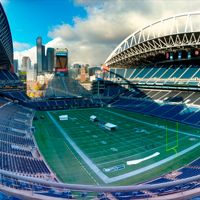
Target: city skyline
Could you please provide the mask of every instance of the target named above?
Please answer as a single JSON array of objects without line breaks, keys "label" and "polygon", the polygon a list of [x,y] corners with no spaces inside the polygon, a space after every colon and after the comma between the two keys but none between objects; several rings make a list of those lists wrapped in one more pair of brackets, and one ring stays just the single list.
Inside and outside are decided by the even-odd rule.
[{"label": "city skyline", "polygon": [[[37,75],[41,75],[45,73],[52,73],[57,67],[60,69],[57,65],[59,64],[63,65],[65,65],[60,67],[62,68],[66,66],[68,70],[68,49],[66,48],[56,48],[48,47],[47,49],[43,43],[43,41],[42,37],[38,36],[36,39],[36,63],[31,63],[31,60],[29,56],[23,56],[21,60],[15,59],[14,60],[14,67],[16,68],[15,70],[16,72],[19,68],[20,71],[29,71],[27,70],[36,68],[37,72]],[[61,56],[67,57],[66,58],[67,60],[64,59],[63,63],[58,62],[60,63],[55,63],[55,61],[57,62],[57,58],[58,54]],[[21,64],[18,66],[19,61]],[[30,64],[29,65],[27,61],[29,61]]]},{"label": "city skyline", "polygon": [[[92,65],[103,63],[116,45],[121,42],[124,38],[138,29],[161,18],[166,17],[185,12],[191,12],[200,6],[200,2],[195,0],[189,3],[184,0],[176,0],[172,1],[168,0],[164,1],[150,0],[146,1],[128,0],[124,1],[118,0],[113,4],[113,0],[105,1],[78,0],[74,1],[70,0],[68,1],[60,0],[56,2],[44,0],[45,1],[1,0],[8,16],[13,37],[15,56],[15,60],[17,57],[20,61],[23,56],[29,56],[34,64],[36,62],[35,47],[35,38],[40,35],[43,39],[46,48],[51,47],[55,48],[60,46],[61,48],[68,47],[70,54],[69,59],[69,63],[88,63]],[[22,9],[24,10],[23,14],[19,11]],[[35,13],[37,7],[37,16]],[[14,12],[18,9],[18,13]]]}]

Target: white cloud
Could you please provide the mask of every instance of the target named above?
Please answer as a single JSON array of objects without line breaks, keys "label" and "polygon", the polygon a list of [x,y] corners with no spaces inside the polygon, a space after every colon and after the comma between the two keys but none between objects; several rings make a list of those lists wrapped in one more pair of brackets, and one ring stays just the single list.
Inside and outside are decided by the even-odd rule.
[{"label": "white cloud", "polygon": [[20,51],[25,50],[30,48],[30,44],[26,43],[23,43],[15,41],[13,42],[14,50],[16,51]]},{"label": "white cloud", "polygon": [[[36,63],[36,47],[32,47],[32,48],[22,51],[15,51],[14,54],[14,59],[18,59],[19,60],[19,64],[21,64],[22,57],[25,56],[29,56],[31,60],[32,64]],[[54,47],[54,48],[58,47],[63,48],[61,47],[66,47],[65,44],[61,38],[56,38],[52,40],[45,45],[46,48],[50,47]]]},{"label": "white cloud", "polygon": [[29,56],[31,60],[31,61],[33,65],[36,61],[36,47],[33,47],[27,50],[21,51],[15,51],[14,54],[14,59],[18,59],[19,61],[19,65],[21,65],[21,61],[23,56]]},{"label": "white cloud", "polygon": [[109,0],[105,1],[87,0],[76,0],[75,4],[79,6],[84,6],[87,13],[87,18],[85,19],[74,17],[74,25],[64,24],[58,24],[51,28],[48,35],[53,40],[47,44],[53,47],[67,47],[69,50],[69,58],[71,63],[75,61],[92,64],[99,64],[103,63],[112,51],[125,37],[142,27],[162,18],[189,11],[194,11],[200,7],[200,2],[197,0],[193,0],[189,4],[187,0],[166,0],[162,1],[156,0],[148,0],[144,1],[138,0]]},{"label": "white cloud", "polygon": [[0,0],[0,3],[3,5],[5,5],[9,3],[9,0]]}]

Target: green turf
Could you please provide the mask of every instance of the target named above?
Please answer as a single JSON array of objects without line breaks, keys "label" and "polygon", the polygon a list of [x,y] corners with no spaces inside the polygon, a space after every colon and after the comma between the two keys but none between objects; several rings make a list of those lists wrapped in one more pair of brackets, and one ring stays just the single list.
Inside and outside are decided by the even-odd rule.
[{"label": "green turf", "polygon": [[[35,126],[37,131],[36,132],[35,137],[39,147],[44,157],[51,168],[55,173],[60,180],[64,182],[74,183],[75,182],[80,181],[79,183],[95,184],[95,181],[88,175],[87,171],[81,163],[77,159],[74,154],[69,148],[66,143],[66,142],[63,137],[56,128],[51,122],[46,114],[47,113],[38,113],[37,116],[41,116],[41,115],[45,117],[45,119],[37,121],[38,122],[34,123]],[[78,171],[79,173],[76,172]]]},{"label": "green turf", "polygon": [[[178,135],[176,131],[177,124],[174,122],[130,112],[111,108],[109,109],[89,109],[58,111],[54,111],[50,112],[51,116],[57,121],[62,128],[79,147],[89,159],[93,161],[97,167],[109,177],[115,177],[147,166],[177,153],[195,144],[199,143],[199,139],[195,135],[199,135],[199,130],[190,126],[178,123]],[[45,112],[37,112],[38,116],[44,115],[45,119],[40,119],[34,122],[36,129],[35,137],[41,152],[52,169],[56,174],[60,180],[70,183],[103,184],[103,183],[72,148]],[[113,184],[129,184],[146,180],[157,176],[178,168],[198,157],[199,153],[199,146],[196,149],[184,155],[154,169],[134,177],[131,177]],[[95,115],[102,121],[116,124],[119,128],[115,131],[111,132],[102,128],[96,123],[91,122],[88,117]],[[151,155],[158,151],[160,155],[135,165],[127,166],[126,162],[130,160],[140,159]],[[104,172],[104,168],[109,168],[121,164],[125,165],[125,169],[114,172]],[[59,115],[69,114],[69,121],[59,121]],[[135,121],[134,119],[140,120],[152,124],[157,124],[157,127]],[[195,136],[188,136],[179,132],[184,131],[194,135]],[[158,128],[163,126],[164,129]],[[167,134],[165,128],[167,126]],[[169,130],[174,129],[174,131]]]}]

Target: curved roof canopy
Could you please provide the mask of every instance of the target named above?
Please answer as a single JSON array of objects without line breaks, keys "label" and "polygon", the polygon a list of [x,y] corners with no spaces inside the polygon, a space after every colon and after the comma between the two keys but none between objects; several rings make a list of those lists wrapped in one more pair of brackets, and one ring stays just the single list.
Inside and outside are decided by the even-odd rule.
[{"label": "curved roof canopy", "polygon": [[177,49],[193,47],[200,47],[200,11],[199,12],[195,12],[176,15],[168,18],[162,19],[140,29],[130,35],[121,42],[108,57],[105,62],[106,65],[124,65],[136,62],[142,58],[146,58],[151,55],[155,55],[159,52],[163,52],[163,50],[171,49]]},{"label": "curved roof canopy", "polygon": [[13,45],[11,33],[8,21],[5,13],[1,3],[0,4],[0,66],[5,66],[9,67],[13,62]]}]

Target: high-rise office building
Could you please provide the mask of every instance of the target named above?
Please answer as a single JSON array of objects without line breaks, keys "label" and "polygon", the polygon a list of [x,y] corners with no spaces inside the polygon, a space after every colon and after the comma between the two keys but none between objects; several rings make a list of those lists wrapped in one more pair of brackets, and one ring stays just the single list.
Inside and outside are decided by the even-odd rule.
[{"label": "high-rise office building", "polygon": [[27,68],[28,70],[31,66],[31,61],[29,57],[25,56],[23,57],[22,58],[21,71],[27,71]]},{"label": "high-rise office building", "polygon": [[45,52],[45,48],[42,44],[42,38],[40,37],[39,36],[36,40],[37,56],[37,61],[38,73],[42,73],[43,69],[44,61]]},{"label": "high-rise office building", "polygon": [[53,72],[54,66],[55,53],[54,48],[47,48],[47,64],[48,72]]},{"label": "high-rise office building", "polygon": [[18,59],[14,59],[13,63],[14,67],[14,73],[18,73]]},{"label": "high-rise office building", "polygon": [[47,72],[48,71],[47,66],[46,58],[45,53],[45,47],[46,46],[42,45],[42,72]]}]

